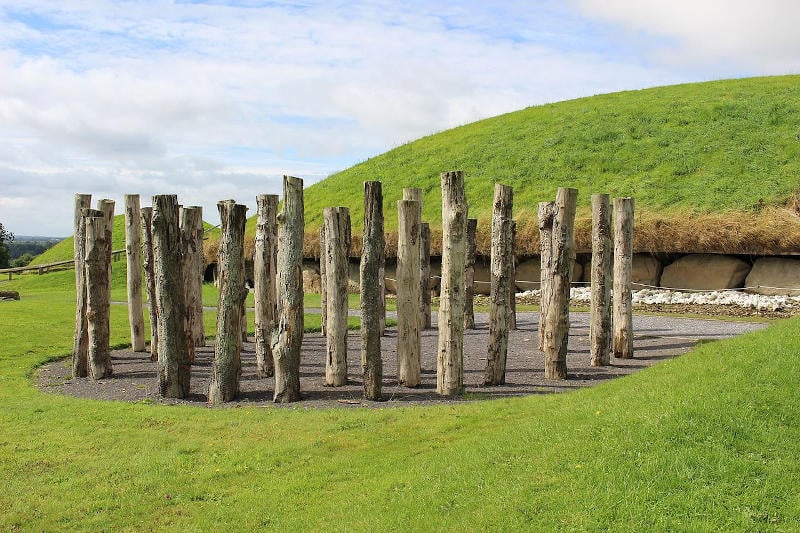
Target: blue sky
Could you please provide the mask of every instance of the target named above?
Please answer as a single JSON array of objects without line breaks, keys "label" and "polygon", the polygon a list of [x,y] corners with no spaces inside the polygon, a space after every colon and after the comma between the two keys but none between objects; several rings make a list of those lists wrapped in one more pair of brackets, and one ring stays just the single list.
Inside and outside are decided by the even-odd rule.
[{"label": "blue sky", "polygon": [[279,1],[152,2],[11,0],[0,4],[0,222],[17,234],[68,235],[72,229],[72,197],[77,191],[118,200],[126,193],[140,193],[145,206],[153,194],[177,193],[185,205],[203,205],[206,220],[216,221],[216,201],[232,197],[254,209],[256,193],[279,193],[282,173],[302,176],[308,185],[334,172],[420,136],[527,106],[619,90],[710,79],[800,72],[800,34],[793,26],[800,17],[800,3],[784,0],[754,2],[711,0],[657,2],[628,0],[541,2],[453,2]]}]

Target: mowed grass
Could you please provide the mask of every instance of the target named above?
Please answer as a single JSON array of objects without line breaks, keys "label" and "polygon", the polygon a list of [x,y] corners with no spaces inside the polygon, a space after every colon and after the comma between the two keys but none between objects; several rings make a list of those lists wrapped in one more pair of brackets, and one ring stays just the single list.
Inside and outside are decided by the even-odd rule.
[{"label": "mowed grass", "polygon": [[[0,303],[0,466],[0,530],[251,530],[265,528],[300,530],[601,530],[795,530],[800,528],[800,427],[798,318],[774,324],[769,329],[728,341],[704,344],[687,355],[598,387],[565,394],[422,408],[309,410],[260,408],[214,409],[81,400],[38,392],[29,377],[36,365],[70,352],[74,315],[72,280],[57,273],[1,284],[22,291],[22,301]],[[112,306],[112,345],[127,344],[126,307]]]}]

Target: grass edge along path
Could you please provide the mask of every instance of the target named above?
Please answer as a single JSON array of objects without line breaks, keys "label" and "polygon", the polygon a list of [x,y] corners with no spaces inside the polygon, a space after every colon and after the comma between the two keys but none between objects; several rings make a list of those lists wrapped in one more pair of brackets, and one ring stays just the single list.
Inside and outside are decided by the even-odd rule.
[{"label": "grass edge along path", "polygon": [[[31,369],[54,356],[70,351],[73,310],[69,297],[40,293],[0,305],[3,341],[0,345],[0,459],[0,530],[38,530],[185,530],[276,528],[372,530],[493,529],[754,529],[800,527],[798,403],[797,397],[800,318],[776,323],[766,330],[731,340],[705,344],[682,357],[598,387],[565,394],[422,408],[330,410],[223,409],[139,405],[76,399],[40,393],[30,382]],[[112,344],[125,344],[127,332],[125,308],[112,309]]]}]

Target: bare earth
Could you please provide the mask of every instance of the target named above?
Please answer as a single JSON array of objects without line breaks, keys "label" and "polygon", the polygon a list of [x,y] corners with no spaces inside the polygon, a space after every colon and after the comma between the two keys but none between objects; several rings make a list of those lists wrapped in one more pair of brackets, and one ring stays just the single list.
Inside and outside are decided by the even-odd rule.
[{"label": "bare earth", "polygon": [[[436,318],[434,313],[434,328],[422,333],[422,385],[413,389],[398,386],[396,376],[396,329],[389,328],[383,340],[383,391],[386,402],[363,401],[360,356],[360,334],[355,330],[348,335],[348,368],[350,379],[346,386],[334,388],[324,386],[325,338],[318,334],[306,334],[303,346],[301,372],[301,386],[303,401],[283,407],[297,408],[358,407],[383,407],[449,403],[566,391],[592,385],[637,371],[686,352],[699,341],[727,338],[766,327],[762,324],[666,317],[634,316],[635,358],[631,360],[612,359],[612,365],[598,368],[589,366],[588,313],[572,313],[568,357],[569,379],[558,382],[544,380],[544,356],[537,348],[538,313],[524,312],[518,314],[518,329],[510,334],[505,386],[483,386],[488,334],[488,314],[476,314],[477,330],[466,330],[464,341],[464,377],[466,393],[463,398],[444,399],[435,393],[437,339]],[[44,365],[38,372],[38,383],[42,391],[85,398],[150,403],[206,405],[210,371],[213,363],[213,340],[207,340],[210,346],[199,349],[192,370],[190,398],[183,400],[167,400],[159,398],[155,363],[149,361],[149,353],[135,353],[128,350],[116,350],[112,355],[114,376],[97,382],[87,378],[71,379],[68,359]],[[281,407],[271,402],[275,380],[255,378],[254,343],[244,344],[240,400],[225,405],[232,407],[244,406]]]}]

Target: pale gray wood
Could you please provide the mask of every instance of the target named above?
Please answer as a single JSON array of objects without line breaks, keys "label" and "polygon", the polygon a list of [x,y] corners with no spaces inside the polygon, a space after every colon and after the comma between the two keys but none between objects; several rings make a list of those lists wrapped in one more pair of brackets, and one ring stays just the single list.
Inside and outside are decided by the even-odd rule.
[{"label": "pale gray wood", "polygon": [[437,393],[446,397],[463,393],[463,348],[465,293],[466,235],[467,229],[468,209],[464,186],[464,176],[462,171],[454,171],[441,173],[442,209],[442,271],[440,305],[438,316],[439,331],[437,361]]},{"label": "pale gray wood", "polygon": [[106,244],[107,248],[106,253],[108,257],[108,273],[109,279],[111,279],[112,271],[111,261],[113,248],[113,229],[115,206],[115,201],[108,199],[102,199],[97,201],[97,210],[102,211],[106,224]]},{"label": "pale gray wood", "polygon": [[275,382],[274,401],[280,403],[292,402],[300,400],[300,350],[303,337],[304,317],[302,263],[303,253],[304,219],[303,180],[295,177],[284,176],[283,188],[284,192],[283,210],[278,217],[279,228],[277,297],[279,314],[278,323],[272,338],[272,349],[275,366]]},{"label": "pale gray wood", "polygon": [[257,221],[255,243],[254,266],[255,333],[256,349],[256,373],[259,378],[272,377],[274,373],[274,364],[270,347],[270,339],[276,323],[277,313],[276,277],[277,273],[277,227],[278,195],[257,195]]},{"label": "pale gray wood", "polygon": [[550,295],[549,288],[551,283],[552,273],[552,252],[553,226],[556,207],[555,202],[541,202],[538,206],[538,221],[540,240],[540,306],[539,335],[538,344],[539,350],[544,351],[545,319],[547,312],[547,307],[550,301]]},{"label": "pale gray wood", "polygon": [[508,346],[511,290],[513,283],[511,261],[512,263],[512,234],[513,188],[500,184],[495,184],[492,221],[490,274],[491,279],[489,319],[489,332],[487,352],[487,363],[484,376],[484,385],[499,385],[505,383],[505,372]]},{"label": "pale gray wood", "polygon": [[430,279],[431,268],[430,261],[430,228],[428,223],[421,223],[420,228],[420,280],[421,310],[420,327],[422,330],[431,328],[431,302]]},{"label": "pale gray wood", "polygon": [[420,209],[419,202],[412,200],[399,200],[398,205],[397,300],[397,341],[398,377],[400,384],[410,387],[418,386],[421,379],[421,371],[420,303],[420,249],[419,245],[420,227]]},{"label": "pale gray wood", "polygon": [[179,217],[182,243],[184,251],[182,258],[182,268],[184,279],[184,290],[186,307],[187,329],[187,339],[190,362],[194,362],[196,347],[205,345],[205,331],[203,321],[202,286],[203,266],[202,244],[203,240],[202,213],[202,208],[198,206],[181,207]]},{"label": "pale gray wood", "polygon": [[319,231],[319,261],[321,301],[321,334],[325,337],[327,334],[327,294],[326,285],[327,281],[326,270],[325,245],[325,228],[324,222]]},{"label": "pale gray wood", "polygon": [[553,220],[551,266],[550,272],[549,301],[545,318],[544,350],[545,354],[545,379],[563,380],[567,378],[567,344],[569,332],[569,311],[570,287],[575,255],[574,232],[574,223],[578,190],[570,188],[559,188],[556,199],[555,216]]},{"label": "pale gray wood", "polygon": [[76,299],[76,313],[72,357],[72,378],[86,377],[88,373],[87,359],[88,355],[88,326],[86,314],[86,300],[87,296],[85,258],[85,217],[91,204],[91,194],[76,194],[74,200],[74,252]]},{"label": "pale gray wood", "polygon": [[634,200],[630,198],[615,198],[613,202],[614,210],[614,268],[613,291],[613,352],[615,357],[628,359],[633,357],[632,294],[632,279],[631,275],[632,267],[634,231]]},{"label": "pale gray wood", "polygon": [[382,328],[381,319],[385,314],[383,303],[383,285],[381,281],[384,269],[384,251],[385,247],[382,184],[378,181],[364,182],[364,215],[362,255],[360,267],[361,340],[361,356],[364,396],[367,400],[382,401],[382,368],[381,345]]},{"label": "pale gray wood", "polygon": [[517,238],[517,225],[515,220],[511,220],[511,256],[510,267],[511,271],[510,276],[511,283],[509,295],[510,302],[509,309],[509,330],[513,331],[517,330],[517,317],[516,282],[517,246],[516,242]]},{"label": "pale gray wood", "polygon": [[476,247],[477,219],[468,219],[467,224],[467,249],[465,263],[465,308],[464,329],[475,329],[474,308],[474,270],[476,255]]},{"label": "pale gray wood", "polygon": [[95,380],[106,378],[112,376],[112,367],[109,342],[110,334],[110,282],[108,264],[110,259],[106,252],[107,244],[106,219],[104,213],[103,216],[86,218],[85,226],[87,303],[88,341],[88,376]]},{"label": "pale gray wood", "polygon": [[142,300],[142,266],[141,243],[141,220],[140,199],[138,194],[128,194],[124,195],[125,211],[126,249],[126,264],[127,268],[126,277],[129,322],[130,328],[132,348],[133,352],[144,352],[146,349],[144,333],[144,324]]},{"label": "pale gray wood", "polygon": [[323,216],[325,231],[325,249],[327,306],[325,386],[342,386],[347,384],[347,355],[348,277],[349,266],[346,247],[349,241],[349,212],[347,208],[334,207],[323,209]]},{"label": "pale gray wood", "polygon": [[157,302],[155,286],[154,263],[152,231],[152,207],[141,207],[142,227],[142,245],[143,265],[147,297],[149,302],[148,308],[150,323],[150,330],[151,336],[150,345],[151,361],[158,361],[158,317]]},{"label": "pale gray wood", "polygon": [[611,237],[611,211],[610,198],[608,194],[593,194],[591,198],[592,218],[591,296],[590,303],[590,365],[595,366],[604,366],[610,364],[610,360],[612,333],[612,315],[611,298],[612,276],[612,261],[613,253]]}]

